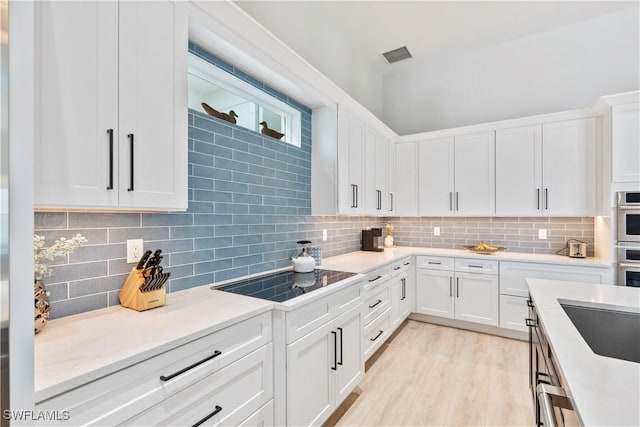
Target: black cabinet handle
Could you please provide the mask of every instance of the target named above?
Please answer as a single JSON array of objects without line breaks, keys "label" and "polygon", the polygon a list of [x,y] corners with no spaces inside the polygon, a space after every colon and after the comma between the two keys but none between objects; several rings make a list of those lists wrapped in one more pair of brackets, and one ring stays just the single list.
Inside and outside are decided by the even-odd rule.
[{"label": "black cabinet handle", "polygon": [[355,185],[355,208],[358,208],[359,202],[358,204],[359,200],[358,189],[358,185]]},{"label": "black cabinet handle", "polygon": [[449,199],[450,211],[454,210],[453,209],[453,205],[452,198],[453,193],[451,192],[449,192]]},{"label": "black cabinet handle", "polygon": [[455,199],[456,211],[460,210],[459,209],[459,199],[458,195],[459,196],[458,192],[455,192]]},{"label": "black cabinet handle", "polygon": [[548,210],[548,188],[546,188],[544,189],[545,195],[545,210]]},{"label": "black cabinet handle", "polygon": [[106,187],[107,190],[113,190],[113,171],[114,153],[113,149],[114,147],[114,143],[113,139],[114,131],[113,129],[108,129],[107,132],[109,136],[109,186]]},{"label": "black cabinet handle", "polygon": [[217,350],[212,355],[193,364],[174,373],[168,376],[160,376],[160,380],[164,382],[168,381],[194,368],[204,363],[221,355],[222,353]]},{"label": "black cabinet handle", "polygon": [[453,293],[452,290],[452,279],[454,278],[450,277],[449,276],[450,280],[450,296],[451,298]]},{"label": "black cabinet handle", "polygon": [[405,264],[404,262],[404,266],[406,266],[410,265],[410,262],[406,262]]},{"label": "black cabinet handle", "polygon": [[342,366],[343,364],[343,329],[339,327],[337,328],[340,333],[340,361],[336,364]]},{"label": "black cabinet handle", "polygon": [[377,194],[377,210],[381,210],[382,208],[382,194],[381,190],[376,190]]},{"label": "black cabinet handle", "polygon": [[381,303],[383,301],[381,300],[376,300],[378,301],[374,304],[370,306],[367,306],[371,309],[375,307]]},{"label": "black cabinet handle", "polygon": [[404,278],[401,279],[402,283],[402,294],[401,301],[406,299],[406,279]]},{"label": "black cabinet handle", "polygon": [[473,265],[469,264],[468,267],[471,268],[478,268],[482,269],[484,267],[481,265]]},{"label": "black cabinet handle", "polygon": [[356,208],[356,185],[352,184],[351,183],[352,195],[352,203],[351,208]]},{"label": "black cabinet handle", "polygon": [[334,340],[334,355],[333,366],[330,368],[333,370],[337,370],[337,334],[335,331],[331,331],[332,336],[333,334]]},{"label": "black cabinet handle", "polygon": [[460,297],[459,296],[459,278],[456,277],[456,298]]},{"label": "black cabinet handle", "polygon": [[382,329],[381,331],[380,329],[379,332],[375,337],[370,339],[370,341],[376,341],[383,333]]},{"label": "black cabinet handle", "polygon": [[535,209],[539,210],[540,208],[540,188],[537,188],[536,191],[537,192],[536,196],[537,208]]},{"label": "black cabinet handle", "polygon": [[214,411],[194,424],[193,427],[198,427],[211,418],[217,414],[222,411],[222,407],[218,405],[216,405]]},{"label": "black cabinet handle", "polygon": [[130,186],[127,191],[134,191],[134,134],[128,134],[128,137],[130,141]]},{"label": "black cabinet handle", "polygon": [[398,267],[394,267],[394,271],[396,271],[402,268],[401,266],[396,266]]},{"label": "black cabinet handle", "polygon": [[525,318],[525,323],[527,327],[536,327],[535,320],[530,318]]},{"label": "black cabinet handle", "polygon": [[530,299],[528,300],[527,301],[527,305],[528,307],[532,307],[533,309],[534,305],[531,299]]},{"label": "black cabinet handle", "polygon": [[383,277],[379,275],[380,276],[375,277],[375,278],[367,280],[370,282],[373,282]]},{"label": "black cabinet handle", "polygon": [[431,265],[441,265],[441,262],[438,262],[428,261],[428,264]]},{"label": "black cabinet handle", "polygon": [[390,207],[389,211],[393,211],[394,210],[393,205],[393,193],[389,193],[390,197]]}]

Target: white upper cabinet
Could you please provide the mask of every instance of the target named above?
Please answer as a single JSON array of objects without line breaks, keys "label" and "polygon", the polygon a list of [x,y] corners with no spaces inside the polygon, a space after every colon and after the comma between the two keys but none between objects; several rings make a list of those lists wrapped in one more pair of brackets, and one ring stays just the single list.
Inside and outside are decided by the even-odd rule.
[{"label": "white upper cabinet", "polygon": [[338,183],[338,214],[362,214],[365,212],[364,167],[364,126],[362,122],[344,111],[339,110],[338,115],[338,161],[337,165]]},{"label": "white upper cabinet", "polygon": [[421,216],[447,216],[453,214],[454,178],[454,137],[443,138],[419,142],[419,169],[418,173],[419,185],[419,211]]},{"label": "white upper cabinet", "polygon": [[413,141],[408,143],[399,143],[395,145],[395,195],[394,199],[396,215],[405,216],[418,216],[418,144]]},{"label": "white upper cabinet", "polygon": [[593,215],[595,211],[596,168],[595,163],[596,137],[595,118],[583,119],[543,124],[542,129],[543,148],[542,153],[542,183],[543,187],[541,205],[543,214],[547,215],[566,216]]},{"label": "white upper cabinet", "polygon": [[596,181],[595,164],[595,119],[588,118],[496,131],[496,215],[526,216],[543,215],[568,216],[593,215],[595,208],[595,185]]},{"label": "white upper cabinet", "polygon": [[495,208],[495,138],[494,131],[486,132],[455,137],[455,176],[454,180],[455,190],[454,198],[455,214],[466,216],[489,216],[494,214]]},{"label": "white upper cabinet", "polygon": [[36,38],[36,82],[35,207],[82,208],[115,208],[157,210],[184,210],[187,206],[187,101],[186,97],[187,9],[185,4],[178,2],[55,2],[43,1],[36,4],[37,33]]},{"label": "white upper cabinet", "polygon": [[390,205],[387,188],[387,151],[388,141],[384,136],[365,126],[364,130],[365,136],[364,146],[365,156],[364,168],[365,174],[364,188],[366,192],[364,200],[366,207],[366,215],[388,215]]},{"label": "white upper cabinet", "polygon": [[617,183],[640,182],[640,104],[636,103],[631,104],[615,105],[612,108],[612,182]]},{"label": "white upper cabinet", "polygon": [[501,130],[496,131],[496,214],[507,216],[532,216],[541,214],[542,168],[542,125],[535,125],[520,128]]},{"label": "white upper cabinet", "polygon": [[476,216],[488,216],[494,214],[495,177],[494,134],[492,131],[480,133],[422,141],[419,150],[419,186],[420,216],[448,216],[453,215]]}]

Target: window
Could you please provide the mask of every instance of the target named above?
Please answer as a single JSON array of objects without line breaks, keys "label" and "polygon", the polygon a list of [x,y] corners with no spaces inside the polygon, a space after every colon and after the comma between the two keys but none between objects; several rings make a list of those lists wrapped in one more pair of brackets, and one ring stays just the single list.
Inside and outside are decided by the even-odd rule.
[{"label": "window", "polygon": [[229,114],[232,109],[236,114],[236,125],[260,133],[262,129],[261,123],[266,121],[268,128],[284,134],[281,141],[300,147],[301,143],[301,114],[299,110],[246,82],[235,75],[228,72],[195,55],[190,52],[189,56],[188,79],[188,107],[196,111],[205,112],[201,104],[205,103],[217,111]]}]

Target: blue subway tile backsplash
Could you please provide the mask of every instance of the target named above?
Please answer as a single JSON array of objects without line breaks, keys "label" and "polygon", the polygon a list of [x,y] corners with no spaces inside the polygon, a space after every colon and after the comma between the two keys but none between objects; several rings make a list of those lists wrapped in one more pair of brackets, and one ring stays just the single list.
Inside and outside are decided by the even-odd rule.
[{"label": "blue subway tile backsplash", "polygon": [[[322,247],[326,257],[359,249],[360,229],[381,224],[380,219],[356,217],[311,217],[311,110],[191,43],[190,51],[300,110],[302,115],[302,145],[297,147],[211,117],[198,111],[189,110],[189,152],[189,206],[185,213],[102,213],[80,212],[35,212],[35,233],[46,236],[48,242],[81,233],[90,241],[69,256],[59,260],[52,276],[44,279],[51,298],[51,318],[57,318],[118,304],[118,294],[128,272],[135,265],[126,263],[126,239],[143,238],[145,249],[163,249],[164,255],[163,266],[172,274],[166,289],[172,292],[288,266],[297,240],[308,239]],[[328,229],[330,240],[321,243],[321,229]]]}]

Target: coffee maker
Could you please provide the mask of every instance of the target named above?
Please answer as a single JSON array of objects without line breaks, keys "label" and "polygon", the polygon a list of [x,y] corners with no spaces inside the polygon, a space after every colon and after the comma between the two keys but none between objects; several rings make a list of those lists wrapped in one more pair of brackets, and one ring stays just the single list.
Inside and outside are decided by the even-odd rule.
[{"label": "coffee maker", "polygon": [[385,249],[379,244],[379,239],[382,235],[382,228],[372,228],[367,230],[362,230],[362,245],[361,250],[366,251],[370,251],[381,252]]}]

